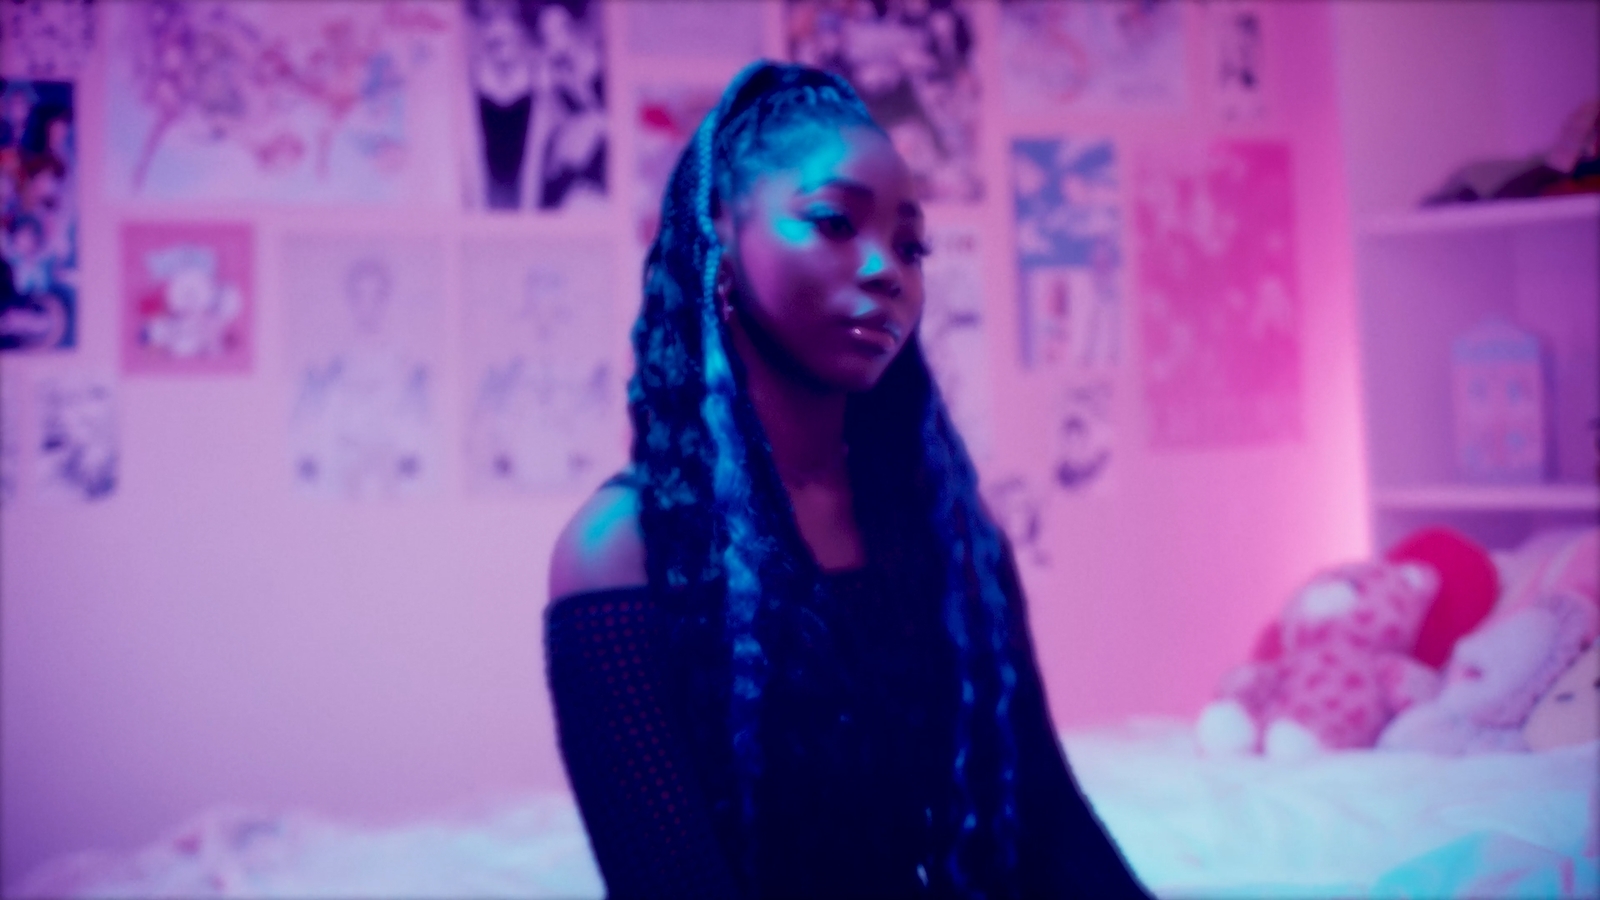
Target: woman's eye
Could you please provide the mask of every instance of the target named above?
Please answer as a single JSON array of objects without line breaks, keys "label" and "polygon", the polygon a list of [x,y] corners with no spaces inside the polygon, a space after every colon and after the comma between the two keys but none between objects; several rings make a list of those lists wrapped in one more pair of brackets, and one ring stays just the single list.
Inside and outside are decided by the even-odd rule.
[{"label": "woman's eye", "polygon": [[919,263],[930,254],[931,250],[927,244],[919,240],[905,241],[899,245],[899,253],[903,262],[907,264],[914,264]]},{"label": "woman's eye", "polygon": [[810,217],[815,226],[823,236],[832,239],[847,239],[855,235],[855,227],[848,217],[841,213],[831,212],[815,213]]}]

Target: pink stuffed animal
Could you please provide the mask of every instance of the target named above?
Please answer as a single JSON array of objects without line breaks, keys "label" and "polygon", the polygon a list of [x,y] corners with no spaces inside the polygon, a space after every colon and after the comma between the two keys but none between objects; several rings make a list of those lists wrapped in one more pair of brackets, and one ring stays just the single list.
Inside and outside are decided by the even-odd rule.
[{"label": "pink stuffed animal", "polygon": [[1593,599],[1568,590],[1544,594],[1515,610],[1495,616],[1489,623],[1457,642],[1440,692],[1432,700],[1418,704],[1396,717],[1377,741],[1380,748],[1455,753],[1528,749],[1521,729],[1538,700],[1578,657],[1600,628],[1600,614]]},{"label": "pink stuffed animal", "polygon": [[1409,656],[1424,619],[1440,587],[1440,576],[1430,565],[1383,561],[1337,567],[1316,577],[1289,603],[1278,624],[1279,645],[1275,658],[1260,659],[1225,675],[1218,699],[1203,710],[1196,728],[1199,746],[1210,754],[1262,751],[1273,757],[1296,757],[1326,749],[1369,747],[1396,711],[1431,694],[1437,685],[1437,673]]}]

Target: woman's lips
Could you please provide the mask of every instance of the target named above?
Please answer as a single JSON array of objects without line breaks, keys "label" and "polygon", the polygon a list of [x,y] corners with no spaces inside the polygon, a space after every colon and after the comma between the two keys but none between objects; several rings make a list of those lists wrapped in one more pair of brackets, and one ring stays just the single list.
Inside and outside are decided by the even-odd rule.
[{"label": "woman's lips", "polygon": [[854,342],[877,353],[884,353],[894,350],[898,345],[900,339],[892,325],[860,322],[850,324],[847,331]]}]

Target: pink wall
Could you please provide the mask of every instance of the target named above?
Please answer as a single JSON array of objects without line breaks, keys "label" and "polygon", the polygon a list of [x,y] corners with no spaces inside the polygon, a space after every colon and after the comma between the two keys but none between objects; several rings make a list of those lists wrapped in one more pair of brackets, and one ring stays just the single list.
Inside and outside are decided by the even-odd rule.
[{"label": "pink wall", "polygon": [[[94,506],[17,504],[5,510],[0,533],[2,640],[4,882],[47,856],[80,847],[133,847],[202,808],[228,803],[309,808],[366,821],[421,814],[504,792],[563,786],[543,680],[540,641],[546,557],[557,530],[582,496],[494,501],[463,496],[455,447],[448,451],[446,489],[433,499],[365,505],[314,502],[288,491],[283,430],[288,400],[279,289],[281,235],[310,227],[443,235],[449,248],[464,234],[553,235],[575,228],[622,236],[631,228],[627,201],[571,221],[481,219],[455,211],[309,211],[255,204],[216,204],[203,209],[136,208],[103,200],[105,95],[93,65],[78,88],[82,173],[82,339],[73,355],[4,359],[7,383],[87,366],[115,369],[117,233],[123,217],[222,217],[255,222],[260,340],[255,373],[247,379],[123,379],[118,383],[124,466],[118,495]],[[1352,278],[1330,10],[1322,4],[1266,4],[1270,119],[1222,133],[1203,113],[1008,118],[992,103],[983,140],[992,197],[973,212],[932,211],[933,220],[970,222],[983,233],[996,449],[986,474],[1033,471],[1044,454],[1045,390],[1016,360],[1012,227],[1005,164],[1008,134],[1106,133],[1134,147],[1262,135],[1291,142],[1302,323],[1303,438],[1249,449],[1159,453],[1147,449],[1132,366],[1122,380],[1117,480],[1100,496],[1054,498],[1047,537],[1052,566],[1025,570],[1035,635],[1059,725],[1077,726],[1138,713],[1190,714],[1206,699],[1218,673],[1243,656],[1255,631],[1311,568],[1367,552]],[[995,7],[978,4],[980,75],[996,94]],[[613,98],[630,98],[634,66],[611,37]],[[630,316],[637,295],[630,264],[617,273],[618,320]],[[628,138],[617,129],[612,182],[629,172]],[[443,418],[454,420],[458,391],[445,390]],[[612,125],[620,130],[630,109],[613,101]],[[626,24],[613,7],[611,35]]]}]

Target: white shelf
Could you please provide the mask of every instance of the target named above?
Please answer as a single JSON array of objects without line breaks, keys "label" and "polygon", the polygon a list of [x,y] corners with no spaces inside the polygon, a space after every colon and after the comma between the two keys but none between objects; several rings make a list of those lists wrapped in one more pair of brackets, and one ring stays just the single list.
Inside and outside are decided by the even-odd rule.
[{"label": "white shelf", "polygon": [[1374,489],[1373,504],[1382,509],[1395,511],[1412,510],[1508,512],[1520,511],[1571,512],[1600,511],[1600,485],[1571,483],[1567,484],[1500,485],[1472,485],[1450,484],[1381,488]]},{"label": "white shelf", "polygon": [[1378,237],[1432,234],[1584,220],[1600,220],[1600,194],[1578,194],[1564,196],[1518,200],[1490,200],[1408,210],[1374,216],[1364,223],[1362,230],[1365,235]]}]

